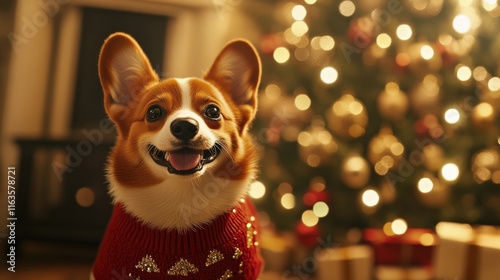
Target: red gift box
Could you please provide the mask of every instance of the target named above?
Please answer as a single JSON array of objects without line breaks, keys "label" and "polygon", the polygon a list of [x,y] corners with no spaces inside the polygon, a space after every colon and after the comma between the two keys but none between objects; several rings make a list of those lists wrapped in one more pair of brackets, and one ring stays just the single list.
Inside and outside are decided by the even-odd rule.
[{"label": "red gift box", "polygon": [[365,229],[363,234],[364,240],[368,242],[373,246],[375,255],[375,265],[382,265],[415,266],[431,266],[433,250],[437,239],[434,232],[428,229],[414,228],[407,230],[403,235],[387,235],[382,229]]}]

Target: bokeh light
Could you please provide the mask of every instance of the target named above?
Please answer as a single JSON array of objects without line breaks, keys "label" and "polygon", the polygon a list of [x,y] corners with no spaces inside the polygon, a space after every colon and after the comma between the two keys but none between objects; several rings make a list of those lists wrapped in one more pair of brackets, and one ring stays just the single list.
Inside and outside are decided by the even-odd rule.
[{"label": "bokeh light", "polygon": [[296,21],[292,24],[291,29],[292,32],[295,36],[300,37],[306,34],[309,30],[309,28],[307,24],[303,21]]},{"label": "bokeh light", "polygon": [[326,35],[327,36],[322,36],[319,40],[319,45],[322,50],[327,51],[334,49],[335,43],[334,39],[330,36]]},{"label": "bokeh light", "polygon": [[280,201],[283,208],[288,209],[293,209],[295,206],[295,196],[291,193],[286,193],[281,197]]},{"label": "bokeh light", "polygon": [[338,77],[338,73],[336,69],[332,67],[326,67],[321,70],[320,77],[323,82],[327,84],[331,84],[335,82],[336,81]]},{"label": "bokeh light", "polygon": [[490,91],[496,91],[500,90],[500,78],[498,77],[492,77],[488,82],[488,87]]},{"label": "bokeh light", "polygon": [[378,193],[374,190],[372,189],[368,189],[364,191],[362,195],[362,200],[363,204],[369,207],[373,207],[377,205],[379,203],[380,197]]},{"label": "bokeh light", "polygon": [[457,73],[456,71],[457,77],[460,81],[465,81],[469,80],[472,76],[472,72],[470,68],[468,66],[460,65],[461,66],[457,67]]},{"label": "bokeh light", "polygon": [[423,193],[427,193],[431,192],[434,187],[434,185],[431,179],[427,178],[421,178],[418,183],[418,187],[419,191]]},{"label": "bokeh light", "polygon": [[393,221],[391,225],[391,228],[394,233],[394,234],[399,235],[406,233],[408,226],[405,220],[401,218],[398,218]]},{"label": "bokeh light", "polygon": [[313,207],[313,212],[316,216],[320,218],[324,217],[329,213],[329,209],[328,205],[324,202],[322,201],[318,201],[320,202],[316,202]]},{"label": "bokeh light", "polygon": [[273,54],[273,58],[274,58],[276,62],[280,63],[284,63],[288,61],[290,57],[290,53],[287,48],[283,47],[279,47],[277,48],[276,48]]},{"label": "bokeh light", "polygon": [[398,26],[396,30],[397,37],[401,40],[407,40],[411,38],[413,31],[412,33],[412,28],[407,24],[402,24]]},{"label": "bokeh light", "polygon": [[264,196],[266,192],[266,188],[264,184],[263,183],[259,181],[256,181],[252,183],[251,182],[249,190],[249,194],[252,198],[257,199],[261,198]]},{"label": "bokeh light", "polygon": [[318,224],[319,218],[314,214],[313,210],[307,210],[303,212],[301,220],[302,220],[303,224],[309,227],[312,227]]},{"label": "bokeh light", "polygon": [[427,45],[425,45],[420,49],[420,53],[423,59],[427,60],[431,59],[434,55],[434,50],[431,46]]},{"label": "bokeh light", "polygon": [[346,17],[349,17],[353,15],[356,9],[355,5],[352,1],[346,0],[348,1],[342,1],[339,5],[339,10],[340,14]]},{"label": "bokeh light", "polygon": [[445,111],[444,117],[445,121],[450,124],[455,124],[459,122],[460,118],[460,114],[458,110],[454,108],[451,108]]},{"label": "bokeh light", "polygon": [[453,163],[447,163],[442,167],[441,172],[442,177],[447,181],[454,181],[458,178],[460,171],[459,173],[459,169],[457,165]]},{"label": "bokeh light", "polygon": [[308,110],[311,105],[311,100],[307,94],[300,94],[295,97],[295,104],[296,108],[302,111]]},{"label": "bokeh light", "polygon": [[379,47],[384,49],[389,47],[392,43],[392,41],[391,37],[387,34],[386,33],[382,33],[378,35],[376,39],[376,43]]},{"label": "bokeh light", "polygon": [[294,20],[299,21],[304,20],[307,14],[307,12],[306,8],[302,5],[295,5],[293,9],[292,10],[292,18],[293,16]]},{"label": "bokeh light", "polygon": [[458,14],[453,20],[453,26],[454,30],[461,34],[463,34],[469,31],[470,31],[472,25],[470,20],[469,17],[463,14]]}]

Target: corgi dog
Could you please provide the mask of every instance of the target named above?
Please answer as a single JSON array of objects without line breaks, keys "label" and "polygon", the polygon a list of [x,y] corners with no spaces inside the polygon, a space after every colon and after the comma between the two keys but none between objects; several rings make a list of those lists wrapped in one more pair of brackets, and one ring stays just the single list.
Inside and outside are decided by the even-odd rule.
[{"label": "corgi dog", "polygon": [[255,209],[247,195],[248,186],[256,177],[258,154],[248,129],[257,111],[257,92],[261,75],[261,63],[255,48],[246,40],[236,40],[228,43],[219,54],[203,78],[172,78],[161,80],[137,42],[128,34],[116,33],[106,39],[100,53],[98,67],[106,112],[117,128],[116,144],[109,155],[107,166],[107,178],[109,182],[109,192],[113,199],[114,209],[92,269],[91,279],[257,279],[263,265],[258,246],[259,229]]}]

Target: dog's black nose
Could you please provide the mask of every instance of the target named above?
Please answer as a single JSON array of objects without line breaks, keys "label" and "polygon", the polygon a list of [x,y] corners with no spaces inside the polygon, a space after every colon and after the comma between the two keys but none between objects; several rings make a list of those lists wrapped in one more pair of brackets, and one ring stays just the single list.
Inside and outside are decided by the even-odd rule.
[{"label": "dog's black nose", "polygon": [[177,119],[172,122],[170,128],[173,135],[177,138],[181,140],[186,141],[192,139],[198,132],[199,127],[197,121],[191,118],[180,118],[182,119]]}]

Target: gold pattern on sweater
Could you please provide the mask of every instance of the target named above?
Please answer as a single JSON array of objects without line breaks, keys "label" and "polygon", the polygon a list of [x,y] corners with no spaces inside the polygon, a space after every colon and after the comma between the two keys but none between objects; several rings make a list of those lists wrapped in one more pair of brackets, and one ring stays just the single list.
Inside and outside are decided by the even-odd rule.
[{"label": "gold pattern on sweater", "polygon": [[156,264],[155,260],[153,259],[151,255],[147,255],[140,260],[135,266],[135,268],[142,270],[140,271],[145,271],[149,273],[153,272],[158,273],[160,272],[160,270]]},{"label": "gold pattern on sweater", "polygon": [[242,254],[243,254],[241,250],[242,249],[240,249],[237,247],[233,248],[235,249],[235,251],[233,255],[233,259],[239,259]]},{"label": "gold pattern on sweater", "polygon": [[217,280],[225,280],[229,279],[233,277],[233,275],[232,271],[228,269],[228,270],[225,271],[224,275],[223,275]]},{"label": "gold pattern on sweater", "polygon": [[175,263],[167,272],[168,275],[179,276],[188,276],[189,273],[196,273],[199,271],[197,267],[193,264],[186,260],[182,258],[180,258],[180,260]]},{"label": "gold pattern on sweater", "polygon": [[224,258],[223,254],[219,251],[214,249],[210,251],[205,264],[207,267],[216,263],[224,259]]}]

